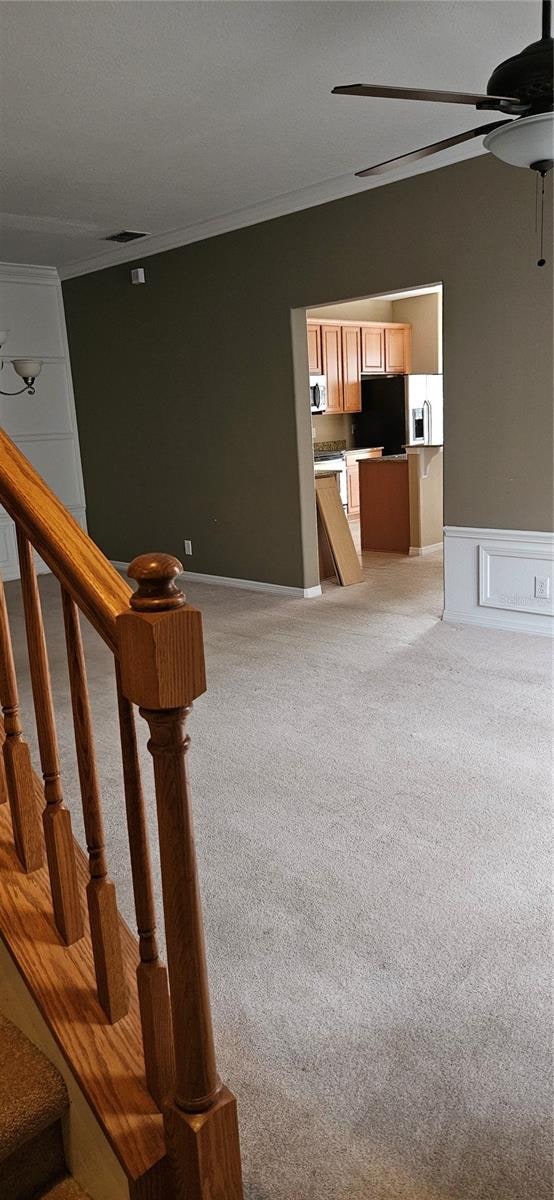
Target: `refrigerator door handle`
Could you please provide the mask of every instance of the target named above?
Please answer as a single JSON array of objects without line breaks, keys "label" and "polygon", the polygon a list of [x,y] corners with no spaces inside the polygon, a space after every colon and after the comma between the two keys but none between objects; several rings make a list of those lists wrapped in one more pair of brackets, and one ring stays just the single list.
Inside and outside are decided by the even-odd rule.
[{"label": "refrigerator door handle", "polygon": [[429,400],[426,398],[423,403],[424,419],[424,440],[425,444],[432,444],[432,406]]}]

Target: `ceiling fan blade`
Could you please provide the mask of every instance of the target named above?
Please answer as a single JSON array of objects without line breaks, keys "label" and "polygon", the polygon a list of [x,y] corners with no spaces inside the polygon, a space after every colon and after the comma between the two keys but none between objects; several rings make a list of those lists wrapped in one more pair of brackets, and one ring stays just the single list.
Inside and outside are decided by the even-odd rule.
[{"label": "ceiling fan blade", "polygon": [[398,164],[425,158],[449,147],[456,145],[485,134],[493,129],[511,122],[509,119],[493,122],[442,140],[375,165],[355,173],[359,177],[365,177],[386,172],[392,169]]},{"label": "ceiling fan blade", "polygon": [[376,97],[406,100],[468,104],[484,109],[497,110],[506,105],[519,111],[526,107],[517,98],[509,97],[491,96],[473,93],[444,91],[415,88],[391,87],[383,85],[353,84],[332,88],[332,94],[368,97]]}]

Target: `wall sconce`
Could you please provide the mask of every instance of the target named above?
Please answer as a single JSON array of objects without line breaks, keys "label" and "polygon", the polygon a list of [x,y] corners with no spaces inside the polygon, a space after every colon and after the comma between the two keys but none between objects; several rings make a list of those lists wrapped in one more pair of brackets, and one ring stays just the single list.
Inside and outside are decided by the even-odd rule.
[{"label": "wall sconce", "polygon": [[[42,368],[42,360],[38,359],[15,359],[11,362],[17,375],[24,380],[24,387],[15,392],[7,392],[0,390],[0,395],[7,396],[17,396],[26,391],[30,396],[35,395],[34,383]],[[0,330],[0,351],[8,336],[9,330]],[[0,356],[0,370],[3,369],[4,363]]]}]

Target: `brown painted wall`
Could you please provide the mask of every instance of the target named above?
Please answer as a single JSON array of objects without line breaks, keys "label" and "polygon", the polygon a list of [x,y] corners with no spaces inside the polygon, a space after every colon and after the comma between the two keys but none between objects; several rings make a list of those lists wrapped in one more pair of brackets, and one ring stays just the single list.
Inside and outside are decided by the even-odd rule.
[{"label": "brown painted wall", "polygon": [[193,539],[192,570],[309,587],[316,581],[311,468],[311,424],[307,401],[296,412],[294,383],[305,363],[290,310],[442,280],[445,285],[445,523],[538,530],[552,528],[553,387],[551,270],[537,270],[533,230],[534,183],[530,173],[506,166],[489,155],[145,259],[147,286],[130,286],[130,263],[66,281],[64,292],[91,532],[110,556],[120,560],[156,546],[181,555],[183,537]]}]

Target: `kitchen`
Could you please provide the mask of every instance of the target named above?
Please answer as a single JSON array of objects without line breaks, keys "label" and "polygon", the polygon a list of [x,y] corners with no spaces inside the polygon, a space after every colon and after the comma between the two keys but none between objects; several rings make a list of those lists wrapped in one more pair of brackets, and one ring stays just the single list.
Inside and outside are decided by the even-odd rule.
[{"label": "kitchen", "polygon": [[306,310],[314,467],[315,479],[334,473],[347,523],[358,552],[374,551],[418,555],[441,549],[443,521],[442,494],[443,399],[442,394],[442,285],[434,284],[407,291]]}]

